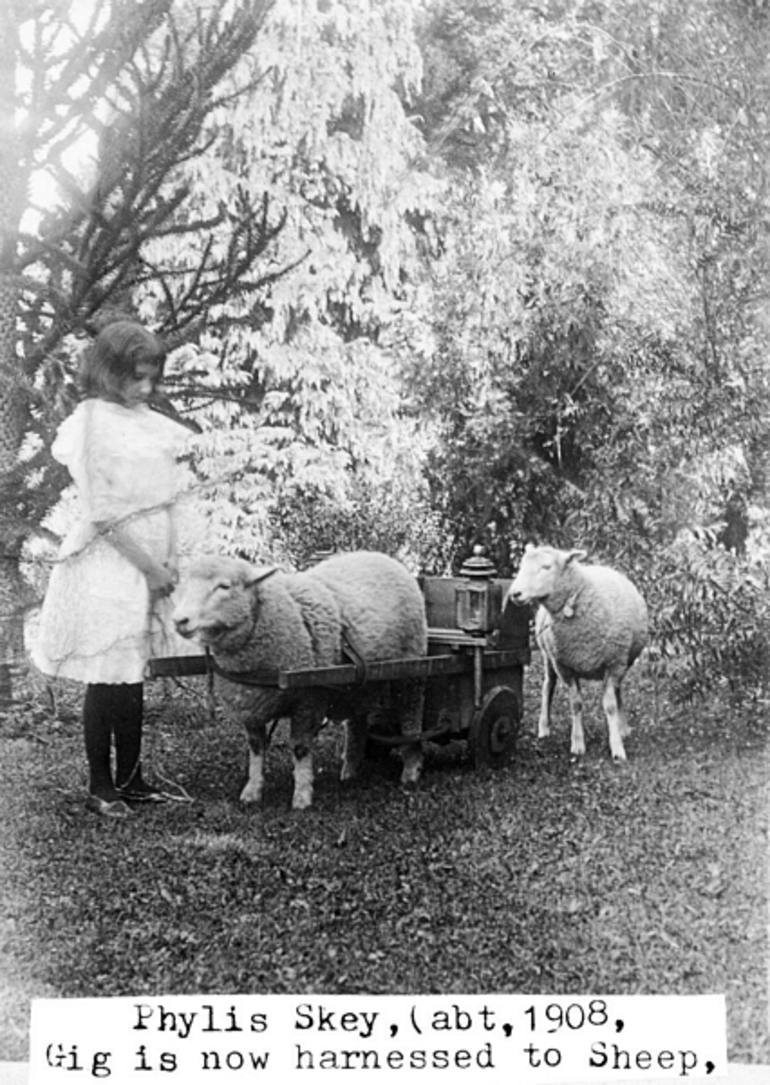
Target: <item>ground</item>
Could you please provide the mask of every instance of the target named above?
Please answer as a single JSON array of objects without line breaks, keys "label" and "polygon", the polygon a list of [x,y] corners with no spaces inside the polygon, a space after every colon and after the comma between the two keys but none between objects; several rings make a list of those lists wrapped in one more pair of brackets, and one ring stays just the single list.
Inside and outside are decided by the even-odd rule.
[{"label": "ground", "polygon": [[770,1062],[767,1028],[767,755],[763,705],[728,702],[727,698],[677,707],[641,667],[626,683],[633,727],[626,765],[611,763],[596,687],[587,698],[588,753],[578,764],[570,758],[566,697],[559,693],[553,737],[542,743],[533,738],[540,668],[536,661],[527,676],[524,724],[513,763],[499,770],[475,771],[464,744],[428,747],[424,782],[414,794],[400,791],[396,761],[369,769],[360,783],[338,784],[340,734],[330,727],[318,742],[316,802],[311,811],[290,813],[291,766],[280,727],[271,748],[262,810],[243,810],[237,802],[247,766],[244,736],[209,711],[202,679],[181,688],[160,680],[150,687],[145,761],[195,801],[146,809],[130,823],[108,823],[84,811],[84,761],[75,691],[61,688],[56,720],[44,699],[2,720],[0,883],[0,1060],[26,1058],[29,1004],[31,997],[216,992],[654,994],[723,992],[727,997],[729,1058],[737,1062]]}]

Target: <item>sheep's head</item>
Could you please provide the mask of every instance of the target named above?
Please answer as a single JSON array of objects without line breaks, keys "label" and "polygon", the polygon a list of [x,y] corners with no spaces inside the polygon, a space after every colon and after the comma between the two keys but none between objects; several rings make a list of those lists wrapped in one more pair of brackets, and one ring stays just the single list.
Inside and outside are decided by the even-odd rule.
[{"label": "sheep's head", "polygon": [[213,649],[237,649],[247,641],[254,624],[254,586],[274,573],[277,569],[256,567],[243,560],[224,557],[206,557],[194,563],[182,588],[172,617],[177,630],[186,639],[196,638],[200,643]]},{"label": "sheep's head", "polygon": [[518,572],[509,588],[506,599],[518,604],[544,603],[561,585],[565,572],[573,562],[586,556],[586,552],[582,550],[562,551],[549,546],[535,547],[527,543]]}]

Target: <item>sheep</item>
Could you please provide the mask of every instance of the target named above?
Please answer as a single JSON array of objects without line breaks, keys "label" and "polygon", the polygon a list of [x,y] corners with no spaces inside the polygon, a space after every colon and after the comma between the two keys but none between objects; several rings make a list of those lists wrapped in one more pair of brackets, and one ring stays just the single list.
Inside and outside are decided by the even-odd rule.
[{"label": "sheep", "polygon": [[[301,573],[283,573],[274,568],[260,568],[238,558],[204,557],[192,565],[172,617],[181,636],[195,638],[210,651],[217,670],[242,673],[326,667],[343,663],[343,633],[366,662],[426,655],[427,625],[423,596],[417,582],[399,562],[380,553],[362,551],[336,555]],[[243,685],[218,676],[218,686],[225,709],[247,732],[250,750],[248,779],[240,797],[245,804],[257,804],[262,798],[267,723],[285,717],[291,717],[290,740],[294,766],[293,809],[311,807],[313,790],[312,742],[325,717],[346,721],[341,779],[350,779],[356,774],[365,746],[367,716],[378,698],[374,687],[346,688],[333,694],[321,687],[282,690],[270,685]],[[404,735],[421,733],[424,680],[416,679],[401,684],[397,695]],[[402,784],[416,786],[422,769],[422,749],[419,739],[402,746]]]},{"label": "sheep", "polygon": [[548,546],[535,547],[528,543],[519,569],[507,592],[506,599],[525,604],[538,604],[535,620],[535,637],[544,659],[545,671],[537,737],[550,735],[550,709],[557,677],[561,677],[568,687],[572,719],[571,754],[578,756],[585,754],[580,679],[601,680],[604,685],[602,704],[607,718],[611,755],[618,760],[626,760],[623,739],[629,732],[621,694],[621,681],[648,641],[648,617],[646,604],[635,586],[620,572],[605,566],[579,564],[586,554],[583,550],[562,551]]}]

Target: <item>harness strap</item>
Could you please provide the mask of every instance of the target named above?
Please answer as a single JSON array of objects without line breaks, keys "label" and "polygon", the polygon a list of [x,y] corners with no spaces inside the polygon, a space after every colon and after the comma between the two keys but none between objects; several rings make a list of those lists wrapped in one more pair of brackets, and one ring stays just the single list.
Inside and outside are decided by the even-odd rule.
[{"label": "harness strap", "polygon": [[365,658],[352,641],[349,629],[343,628],[341,637],[343,654],[354,664],[356,671],[356,684],[362,686],[367,682],[368,676],[368,666]]},{"label": "harness strap", "polygon": [[215,660],[207,646],[205,652],[206,664],[210,683],[212,683],[214,674],[226,679],[233,683],[250,687],[269,686],[278,686],[278,670],[259,669],[247,672],[234,672],[221,667]]},{"label": "harness strap", "polygon": [[[278,686],[278,670],[259,669],[247,672],[234,672],[221,667],[214,658],[208,647],[204,650],[210,690],[213,685],[213,678],[215,674],[233,683],[249,687],[272,686]],[[356,685],[362,686],[368,681],[368,666],[366,660],[353,643],[348,630],[343,628],[341,640],[343,653],[353,664],[356,671]]]}]

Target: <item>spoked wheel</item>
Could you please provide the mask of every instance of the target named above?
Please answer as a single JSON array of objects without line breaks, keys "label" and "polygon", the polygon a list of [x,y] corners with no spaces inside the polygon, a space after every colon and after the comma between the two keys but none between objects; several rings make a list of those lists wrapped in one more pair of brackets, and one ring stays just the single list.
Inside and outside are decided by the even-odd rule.
[{"label": "spoked wheel", "polygon": [[520,713],[518,700],[514,692],[509,687],[499,686],[490,690],[485,696],[479,708],[475,710],[471,721],[469,740],[476,768],[487,767],[498,768],[508,762],[513,753],[520,723]]}]

